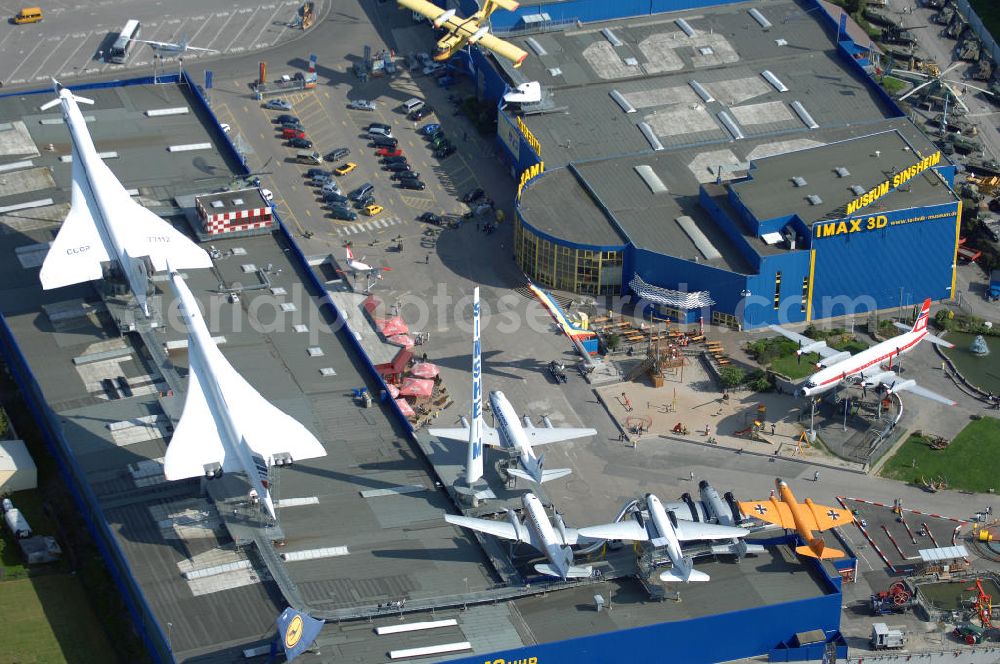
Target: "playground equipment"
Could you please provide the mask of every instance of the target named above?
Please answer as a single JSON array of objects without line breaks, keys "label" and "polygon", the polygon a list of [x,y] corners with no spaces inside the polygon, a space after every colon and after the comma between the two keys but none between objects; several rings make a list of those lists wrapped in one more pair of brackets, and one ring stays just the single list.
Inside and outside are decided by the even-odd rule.
[{"label": "playground equipment", "polygon": [[940,490],[946,490],[948,487],[948,483],[946,479],[942,477],[934,478],[928,480],[922,476],[920,482],[923,489],[931,493],[934,493]]},{"label": "playground equipment", "polygon": [[929,447],[933,450],[943,450],[947,448],[951,441],[940,436],[933,435],[927,437]]}]

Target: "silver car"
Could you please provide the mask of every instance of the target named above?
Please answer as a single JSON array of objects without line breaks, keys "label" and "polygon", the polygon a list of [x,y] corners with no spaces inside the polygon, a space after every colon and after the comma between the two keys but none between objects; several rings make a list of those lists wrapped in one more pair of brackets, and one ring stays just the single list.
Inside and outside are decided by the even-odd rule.
[{"label": "silver car", "polygon": [[375,102],[363,99],[357,99],[351,101],[347,104],[347,108],[353,110],[374,111],[376,110],[376,106]]}]

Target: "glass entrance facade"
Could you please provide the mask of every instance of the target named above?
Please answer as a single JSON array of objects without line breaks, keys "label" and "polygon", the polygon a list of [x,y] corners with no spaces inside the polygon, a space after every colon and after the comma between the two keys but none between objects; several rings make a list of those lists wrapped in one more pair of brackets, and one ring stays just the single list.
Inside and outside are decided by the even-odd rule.
[{"label": "glass entrance facade", "polygon": [[624,248],[586,247],[581,245],[561,244],[535,233],[532,229],[516,218],[514,229],[514,252],[517,263],[529,278],[544,288],[594,295],[619,295],[622,291]]}]

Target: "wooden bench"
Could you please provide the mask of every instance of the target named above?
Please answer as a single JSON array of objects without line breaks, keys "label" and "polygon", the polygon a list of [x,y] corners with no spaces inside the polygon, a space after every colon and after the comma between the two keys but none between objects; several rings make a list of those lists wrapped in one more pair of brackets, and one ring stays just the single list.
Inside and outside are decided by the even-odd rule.
[{"label": "wooden bench", "polygon": [[724,357],[719,357],[721,358],[716,358],[716,362],[721,366],[725,366],[726,365],[731,364],[731,360],[728,359]]}]

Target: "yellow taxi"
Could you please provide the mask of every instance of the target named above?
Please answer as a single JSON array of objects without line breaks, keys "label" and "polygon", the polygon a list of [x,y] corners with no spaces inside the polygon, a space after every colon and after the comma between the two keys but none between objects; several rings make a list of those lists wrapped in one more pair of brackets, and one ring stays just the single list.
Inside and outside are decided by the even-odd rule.
[{"label": "yellow taxi", "polygon": [[383,206],[376,204],[372,204],[365,207],[363,211],[368,216],[376,216],[384,210]]},{"label": "yellow taxi", "polygon": [[334,173],[339,176],[347,175],[353,171],[357,168],[357,164],[352,162],[348,162],[334,169]]}]

